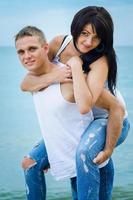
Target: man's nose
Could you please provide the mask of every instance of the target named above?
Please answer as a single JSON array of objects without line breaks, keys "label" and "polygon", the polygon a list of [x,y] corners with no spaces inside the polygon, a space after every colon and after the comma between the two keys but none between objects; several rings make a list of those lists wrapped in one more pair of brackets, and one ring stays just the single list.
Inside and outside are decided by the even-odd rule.
[{"label": "man's nose", "polygon": [[29,51],[25,51],[24,57],[26,58],[26,59],[31,57],[31,55]]}]

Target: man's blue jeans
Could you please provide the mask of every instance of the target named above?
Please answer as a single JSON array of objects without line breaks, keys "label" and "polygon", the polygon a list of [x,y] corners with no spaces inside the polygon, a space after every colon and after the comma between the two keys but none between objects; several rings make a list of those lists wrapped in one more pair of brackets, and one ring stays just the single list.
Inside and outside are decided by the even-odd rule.
[{"label": "man's blue jeans", "polygon": [[[108,164],[104,167],[99,169],[97,165],[93,163],[93,159],[104,147],[106,135],[106,129],[107,119],[97,119],[91,123],[83,134],[77,149],[76,158],[77,173],[77,177],[75,177],[70,180],[71,184],[73,200],[110,200],[111,198],[113,185],[114,169],[112,159],[109,160]],[[42,139],[32,150],[29,154],[29,157],[35,161],[34,166],[30,166],[28,169],[24,170],[26,185],[26,192],[28,200],[46,200],[46,187],[45,178],[43,170],[49,168],[48,158],[44,142]],[[118,141],[117,145],[119,145],[124,141],[127,136],[130,125],[127,119],[125,119],[123,125],[122,132]]]}]

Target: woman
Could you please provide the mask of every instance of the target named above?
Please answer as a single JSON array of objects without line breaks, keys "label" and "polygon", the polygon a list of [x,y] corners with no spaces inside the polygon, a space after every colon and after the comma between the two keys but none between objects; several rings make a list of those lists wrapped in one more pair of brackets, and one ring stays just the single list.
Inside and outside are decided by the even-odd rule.
[{"label": "woman", "polygon": [[[112,20],[108,12],[103,8],[92,6],[83,9],[76,14],[73,20],[71,27],[71,32],[73,37],[73,41],[68,44],[60,55],[60,61],[64,63],[68,62],[67,64],[71,66],[72,70],[72,74],[73,80],[75,87],[75,98],[78,105],[84,105],[80,111],[84,113],[88,112],[95,104],[103,89],[106,85],[113,94],[115,94],[117,68],[114,49],[113,48],[113,25]],[[107,166],[101,170],[101,177],[100,174],[99,166],[94,163],[96,155],[104,148],[105,136],[107,137],[106,141],[110,139],[110,134],[105,135],[107,119],[107,112],[95,108],[94,113],[95,118],[101,118],[94,121],[91,126],[87,129],[83,135],[78,147],[77,152],[76,160],[77,166],[77,191],[78,197],[75,197],[75,199],[84,200],[91,199],[95,200],[100,199],[104,200],[110,199],[112,189],[113,177],[113,170],[111,160]],[[50,50],[49,54],[51,59],[54,58],[62,42],[63,37],[57,37],[51,42],[50,46]],[[107,175],[109,169],[111,169],[110,177],[108,177],[108,189],[103,192],[103,185],[105,186],[107,183],[103,183],[101,179]],[[108,158],[111,154],[115,145],[115,142],[111,147],[105,144],[105,150]],[[84,76],[82,72],[82,64],[81,60],[76,57],[68,61],[68,59],[76,55],[81,55],[83,62],[83,69],[86,74],[87,78],[85,81]],[[124,133],[128,131],[129,126],[127,121],[125,119],[124,124],[125,130],[123,129]],[[76,193],[76,189],[75,185],[76,179],[72,179],[72,186]],[[29,76],[22,85],[27,84],[27,79],[29,82]],[[38,89],[44,87],[39,85]],[[117,136],[119,135],[120,131],[118,131]],[[100,141],[96,144],[95,146],[96,141]],[[82,93],[78,94],[80,90]],[[82,164],[83,168],[80,167]]]}]

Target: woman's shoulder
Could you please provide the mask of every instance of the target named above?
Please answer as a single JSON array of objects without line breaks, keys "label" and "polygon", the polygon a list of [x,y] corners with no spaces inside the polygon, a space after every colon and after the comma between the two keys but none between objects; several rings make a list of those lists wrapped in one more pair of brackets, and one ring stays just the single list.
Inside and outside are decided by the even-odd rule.
[{"label": "woman's shoulder", "polygon": [[56,36],[51,40],[49,44],[55,43],[53,44],[57,45],[61,44],[62,41],[65,36],[66,35],[60,35]]},{"label": "woman's shoulder", "polygon": [[105,55],[103,55],[99,57],[95,60],[93,60],[95,61],[90,64],[90,68],[95,65],[98,66],[96,65],[106,66],[106,68],[108,64],[107,59]]},{"label": "woman's shoulder", "polygon": [[57,35],[59,36],[55,36],[49,43],[49,53],[48,54],[51,61],[53,58],[53,56],[54,58],[56,54],[61,45],[63,40],[65,36],[63,35]]}]

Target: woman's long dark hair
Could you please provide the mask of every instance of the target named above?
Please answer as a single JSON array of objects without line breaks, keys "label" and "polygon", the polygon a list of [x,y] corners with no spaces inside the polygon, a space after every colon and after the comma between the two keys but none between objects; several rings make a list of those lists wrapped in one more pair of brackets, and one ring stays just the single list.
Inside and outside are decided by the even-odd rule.
[{"label": "woman's long dark hair", "polygon": [[76,42],[82,31],[86,25],[91,24],[94,31],[95,30],[97,34],[97,35],[101,41],[99,45],[94,49],[85,54],[84,53],[81,57],[83,61],[83,68],[85,72],[89,72],[89,65],[103,55],[105,55],[107,59],[108,65],[108,87],[110,91],[114,94],[115,89],[116,85],[117,73],[117,67],[116,56],[115,51],[113,47],[113,37],[114,27],[112,19],[109,13],[102,7],[92,6],[88,6],[88,7],[81,9],[74,17],[71,26],[71,33],[73,37],[73,41],[76,49],[78,50],[77,45],[76,47]]}]

